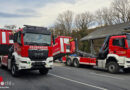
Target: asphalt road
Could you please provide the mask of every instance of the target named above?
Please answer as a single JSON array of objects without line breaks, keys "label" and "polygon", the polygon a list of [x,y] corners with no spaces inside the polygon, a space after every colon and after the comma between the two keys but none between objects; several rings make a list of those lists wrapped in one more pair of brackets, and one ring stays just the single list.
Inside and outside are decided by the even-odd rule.
[{"label": "asphalt road", "polygon": [[[124,73],[122,72],[118,74],[110,74],[107,72],[102,70],[90,69],[89,69],[85,67],[79,68],[63,66],[65,65],[58,63],[56,63],[53,69],[48,72],[50,73],[46,76],[40,75],[38,71],[33,71],[23,72],[20,77],[16,78],[12,77],[10,73],[10,72],[5,69],[0,69],[0,76],[2,76],[4,82],[9,82],[12,84],[8,84],[8,86],[2,90],[4,90],[130,90],[130,73]],[[3,89],[2,88],[1,87],[0,89],[1,90]]]}]

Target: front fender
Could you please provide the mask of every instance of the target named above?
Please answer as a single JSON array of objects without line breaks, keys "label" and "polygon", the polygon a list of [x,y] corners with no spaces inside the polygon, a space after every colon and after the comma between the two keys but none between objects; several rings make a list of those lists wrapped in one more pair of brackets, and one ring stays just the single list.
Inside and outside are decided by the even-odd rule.
[{"label": "front fender", "polygon": [[108,59],[111,57],[115,58],[118,62],[119,56],[115,54],[108,54],[107,56],[107,60]]},{"label": "front fender", "polygon": [[116,55],[117,54],[108,54],[107,59],[109,59],[111,57],[116,59],[118,64],[122,65],[122,63],[123,65],[125,61],[125,57]]}]

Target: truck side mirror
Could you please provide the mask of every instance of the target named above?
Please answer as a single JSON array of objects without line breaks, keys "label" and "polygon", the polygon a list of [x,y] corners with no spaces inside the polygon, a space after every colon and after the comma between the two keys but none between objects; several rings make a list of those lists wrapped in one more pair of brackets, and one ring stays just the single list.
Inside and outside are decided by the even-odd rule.
[{"label": "truck side mirror", "polygon": [[17,42],[17,33],[15,33],[13,38],[14,42]]},{"label": "truck side mirror", "polygon": [[55,43],[55,38],[56,37],[52,36],[53,42],[54,45]]},{"label": "truck side mirror", "polygon": [[21,39],[21,34],[23,33],[19,32],[18,33],[17,43],[21,46],[22,46]]}]

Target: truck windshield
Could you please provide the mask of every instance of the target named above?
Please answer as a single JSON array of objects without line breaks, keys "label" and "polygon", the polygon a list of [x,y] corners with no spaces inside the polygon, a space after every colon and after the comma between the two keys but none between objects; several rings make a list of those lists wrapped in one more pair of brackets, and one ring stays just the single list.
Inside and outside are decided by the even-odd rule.
[{"label": "truck windshield", "polygon": [[46,46],[50,46],[51,44],[51,35],[38,34],[30,33],[25,33],[24,36],[24,44],[27,45],[33,45]]},{"label": "truck windshield", "polygon": [[128,48],[130,48],[130,35],[128,34],[129,35],[125,35],[127,36]]},{"label": "truck windshield", "polygon": [[128,44],[128,48],[130,48],[130,39],[127,39]]}]

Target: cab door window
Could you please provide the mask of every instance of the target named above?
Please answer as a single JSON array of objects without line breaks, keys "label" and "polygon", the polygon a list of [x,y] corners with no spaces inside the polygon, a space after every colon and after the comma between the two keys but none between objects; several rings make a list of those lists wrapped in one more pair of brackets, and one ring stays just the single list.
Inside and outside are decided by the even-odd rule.
[{"label": "cab door window", "polygon": [[113,46],[125,47],[125,39],[121,38],[123,39],[114,39],[113,42]]},{"label": "cab door window", "polygon": [[113,46],[120,46],[119,39],[114,39],[113,42]]}]

